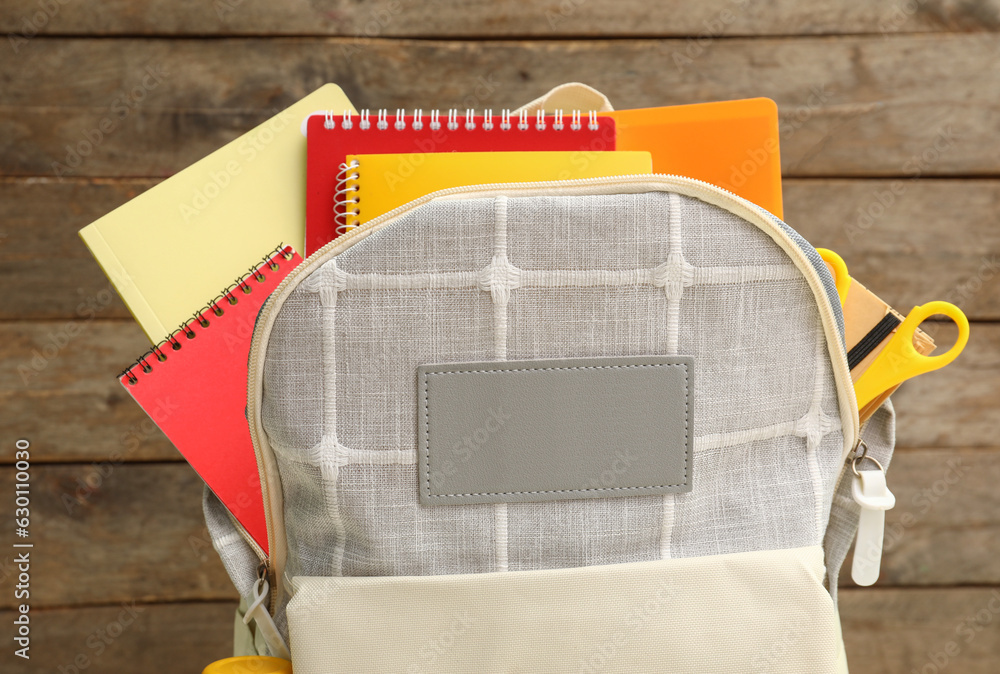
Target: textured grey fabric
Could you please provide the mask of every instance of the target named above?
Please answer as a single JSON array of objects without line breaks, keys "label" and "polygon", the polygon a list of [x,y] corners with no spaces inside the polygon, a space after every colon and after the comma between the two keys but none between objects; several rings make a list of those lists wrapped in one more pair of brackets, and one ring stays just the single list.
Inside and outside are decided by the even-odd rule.
[{"label": "textured grey fabric", "polygon": [[[421,207],[324,264],[294,290],[275,322],[266,354],[262,417],[280,471],[289,551],[287,576],[420,575],[552,568],[822,545],[843,444],[834,378],[816,301],[804,277],[780,247],[757,227],[717,207],[678,194],[654,193],[581,197],[528,197],[435,201]],[[694,389],[694,484],[691,493],[560,502],[423,506],[417,501],[415,368],[430,363],[677,354],[693,357],[697,365]],[[821,261],[817,269],[830,289],[833,282]],[[801,241],[814,264],[819,256]]]},{"label": "textured grey fabric", "polygon": [[246,598],[251,597],[254,583],[257,577],[256,571],[259,563],[257,556],[236,529],[225,507],[206,485],[203,491],[203,510],[207,526],[214,548],[219,555],[225,568],[241,597]]},{"label": "textured grey fabric", "polygon": [[[266,398],[261,410],[270,436],[278,444],[284,446],[310,446],[318,442],[322,436],[321,415],[323,400],[322,391],[314,385],[317,373],[316,366],[322,359],[319,315],[321,309],[318,296],[314,294],[302,294],[289,299],[282,308],[272,338],[277,341],[272,355],[265,360],[265,378],[271,384],[262,392]],[[278,396],[272,395],[277,391],[283,392]]]},{"label": "textured grey fabric", "polygon": [[796,245],[804,252],[823,283],[825,291],[830,301],[842,340],[845,333],[844,318],[835,281],[832,274],[820,255],[801,235],[786,223],[765,209],[750,202],[745,202],[757,210],[780,226]]},{"label": "textured grey fabric", "polygon": [[[224,505],[206,485],[203,491],[203,511],[213,546],[223,562],[223,565],[241,597],[241,610],[245,610],[246,605],[252,601],[252,590],[257,578],[258,557],[235,527]],[[275,615],[275,624],[282,633],[287,635],[287,621],[285,613],[283,609]],[[234,640],[235,655],[248,655],[244,650],[248,647],[248,638]],[[262,639],[257,638],[256,654],[265,655],[269,654]],[[240,634],[241,617],[238,610],[236,632]],[[253,630],[248,628],[251,634],[249,641],[253,640]]]}]

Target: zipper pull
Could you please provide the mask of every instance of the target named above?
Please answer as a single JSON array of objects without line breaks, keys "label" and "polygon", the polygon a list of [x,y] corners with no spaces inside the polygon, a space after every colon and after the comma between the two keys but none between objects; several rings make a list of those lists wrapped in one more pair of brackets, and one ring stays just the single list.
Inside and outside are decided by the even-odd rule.
[{"label": "zipper pull", "polygon": [[[885,511],[894,507],[896,499],[887,486],[884,469],[878,461],[867,454],[867,447],[862,440],[857,448],[863,448],[860,454],[855,453],[852,463],[853,478],[852,485],[852,496],[861,508],[852,567],[852,578],[859,586],[869,586],[875,583],[879,576],[884,538]],[[858,470],[859,463],[866,458],[876,465],[876,469]]]},{"label": "zipper pull", "polygon": [[243,619],[244,624],[249,624],[251,620],[254,621],[271,653],[275,657],[291,660],[290,652],[265,605],[269,592],[269,565],[267,560],[263,560],[258,567],[258,577],[253,589],[253,601],[248,608]]}]

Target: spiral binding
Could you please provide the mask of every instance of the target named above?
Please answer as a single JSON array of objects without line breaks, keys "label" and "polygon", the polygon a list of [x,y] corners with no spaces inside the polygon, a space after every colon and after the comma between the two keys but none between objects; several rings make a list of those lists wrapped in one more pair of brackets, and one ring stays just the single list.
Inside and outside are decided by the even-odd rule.
[{"label": "spiral binding", "polygon": [[[441,130],[442,126],[451,131],[457,130],[460,126],[471,132],[477,127],[475,120],[477,116],[475,109],[466,109],[463,115],[458,109],[447,109],[444,125],[441,120],[442,114],[440,110],[430,110],[428,128],[433,131]],[[385,130],[391,126],[394,130],[402,131],[407,129],[406,113],[404,109],[396,109],[393,121],[389,122],[390,115],[388,109],[378,109],[375,113],[374,129]],[[353,118],[357,118],[357,126],[362,130],[372,129],[372,110],[364,109],[356,114],[346,111],[342,111],[340,126],[344,129],[353,129],[355,123]],[[558,132],[564,130],[564,111],[560,109],[549,115],[543,110],[536,111],[534,127],[541,132],[549,126],[547,118],[552,118],[551,127]],[[420,132],[425,127],[423,109],[414,109],[409,127]],[[329,110],[315,114],[323,116],[325,129],[337,128],[337,112]],[[531,127],[528,111],[517,111],[517,129],[526,131]],[[511,118],[511,110],[505,108],[501,113],[500,129],[506,131],[512,129]],[[583,128],[581,110],[572,110],[570,130],[579,130]],[[587,129],[594,131],[599,128],[597,111],[591,109],[588,113]],[[494,128],[492,110],[486,109],[483,114],[482,128],[488,131]]]},{"label": "spiral binding", "polygon": [[236,293],[250,294],[253,289],[249,282],[252,279],[260,283],[266,280],[263,270],[266,266],[271,272],[280,269],[276,258],[281,257],[287,261],[293,258],[291,247],[280,244],[269,254],[223,290],[207,304],[197,310],[177,328],[143,354],[132,364],[116,376],[119,380],[125,375],[129,385],[135,385],[139,380],[132,370],[139,368],[145,373],[151,372],[153,368],[149,361],[154,358],[161,362],[166,361],[168,357],[164,350],[169,346],[170,350],[179,350],[183,347],[179,337],[182,333],[186,339],[193,339],[197,336],[192,327],[195,322],[202,328],[208,328],[211,324],[206,315],[210,314],[217,317],[224,315],[223,300],[230,305],[236,305],[239,300]]},{"label": "spiral binding", "polygon": [[[337,225],[336,230],[337,234],[341,235],[353,228],[347,224],[348,216],[360,216],[360,210],[357,206],[360,202],[360,197],[357,196],[358,188],[357,179],[361,176],[358,172],[359,162],[355,159],[349,164],[345,162],[340,165],[335,186],[334,201],[334,220]],[[338,209],[336,205],[342,205],[343,209]],[[354,209],[348,210],[352,204]]]},{"label": "spiral binding", "polygon": [[[348,217],[360,215],[358,189],[356,181],[359,177],[357,170],[359,163],[355,160],[350,165],[342,163],[337,174],[333,208],[337,234],[342,235],[355,226],[348,224]],[[458,130],[460,126],[470,132],[477,128],[475,109],[466,109],[463,116],[458,109],[448,109],[444,127],[450,131]],[[550,116],[543,110],[536,110],[534,129],[544,131],[550,126],[555,131],[565,131],[564,110],[558,109]],[[358,129],[367,130],[372,128],[370,109],[364,109],[354,116],[349,110],[342,113],[341,129],[351,130],[354,126],[353,116],[357,118]],[[390,127],[388,109],[378,109],[376,113],[375,129],[386,130]],[[419,132],[425,128],[423,109],[414,109],[409,127]],[[427,126],[432,132],[442,129],[441,110],[430,110]],[[397,109],[391,126],[394,130],[402,131],[407,129],[405,109]],[[511,110],[503,109],[500,114],[499,130],[509,131],[514,127],[511,121]],[[524,131],[530,129],[529,112],[522,110],[517,113],[517,129]],[[481,129],[491,131],[495,128],[492,110],[486,109],[482,116]],[[572,132],[583,129],[581,110],[573,110],[569,127]],[[331,110],[322,113],[326,130],[336,128],[336,113]],[[587,128],[593,132],[599,129],[598,111],[589,110]]]}]

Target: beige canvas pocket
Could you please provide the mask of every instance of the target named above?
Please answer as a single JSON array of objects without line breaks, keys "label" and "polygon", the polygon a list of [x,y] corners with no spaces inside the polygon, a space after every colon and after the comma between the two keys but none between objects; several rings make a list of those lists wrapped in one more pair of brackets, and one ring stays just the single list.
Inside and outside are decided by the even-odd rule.
[{"label": "beige canvas pocket", "polygon": [[358,672],[548,672],[552,673],[647,672],[785,672],[798,674],[846,672],[836,610],[823,584],[823,549],[814,547],[600,566],[517,572],[405,577],[295,578],[295,593],[287,609],[295,674]]}]

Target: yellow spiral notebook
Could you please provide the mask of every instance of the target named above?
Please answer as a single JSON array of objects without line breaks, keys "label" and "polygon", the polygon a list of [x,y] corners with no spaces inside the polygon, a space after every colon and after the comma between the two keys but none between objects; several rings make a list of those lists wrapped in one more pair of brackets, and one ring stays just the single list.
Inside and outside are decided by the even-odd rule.
[{"label": "yellow spiral notebook", "polygon": [[447,153],[348,155],[340,177],[347,214],[346,228],[351,228],[375,218],[426,194],[448,188],[494,183],[527,182],[573,179],[652,173],[651,153],[640,151],[613,151],[593,152],[571,151],[551,151],[547,152],[459,152]]}]

